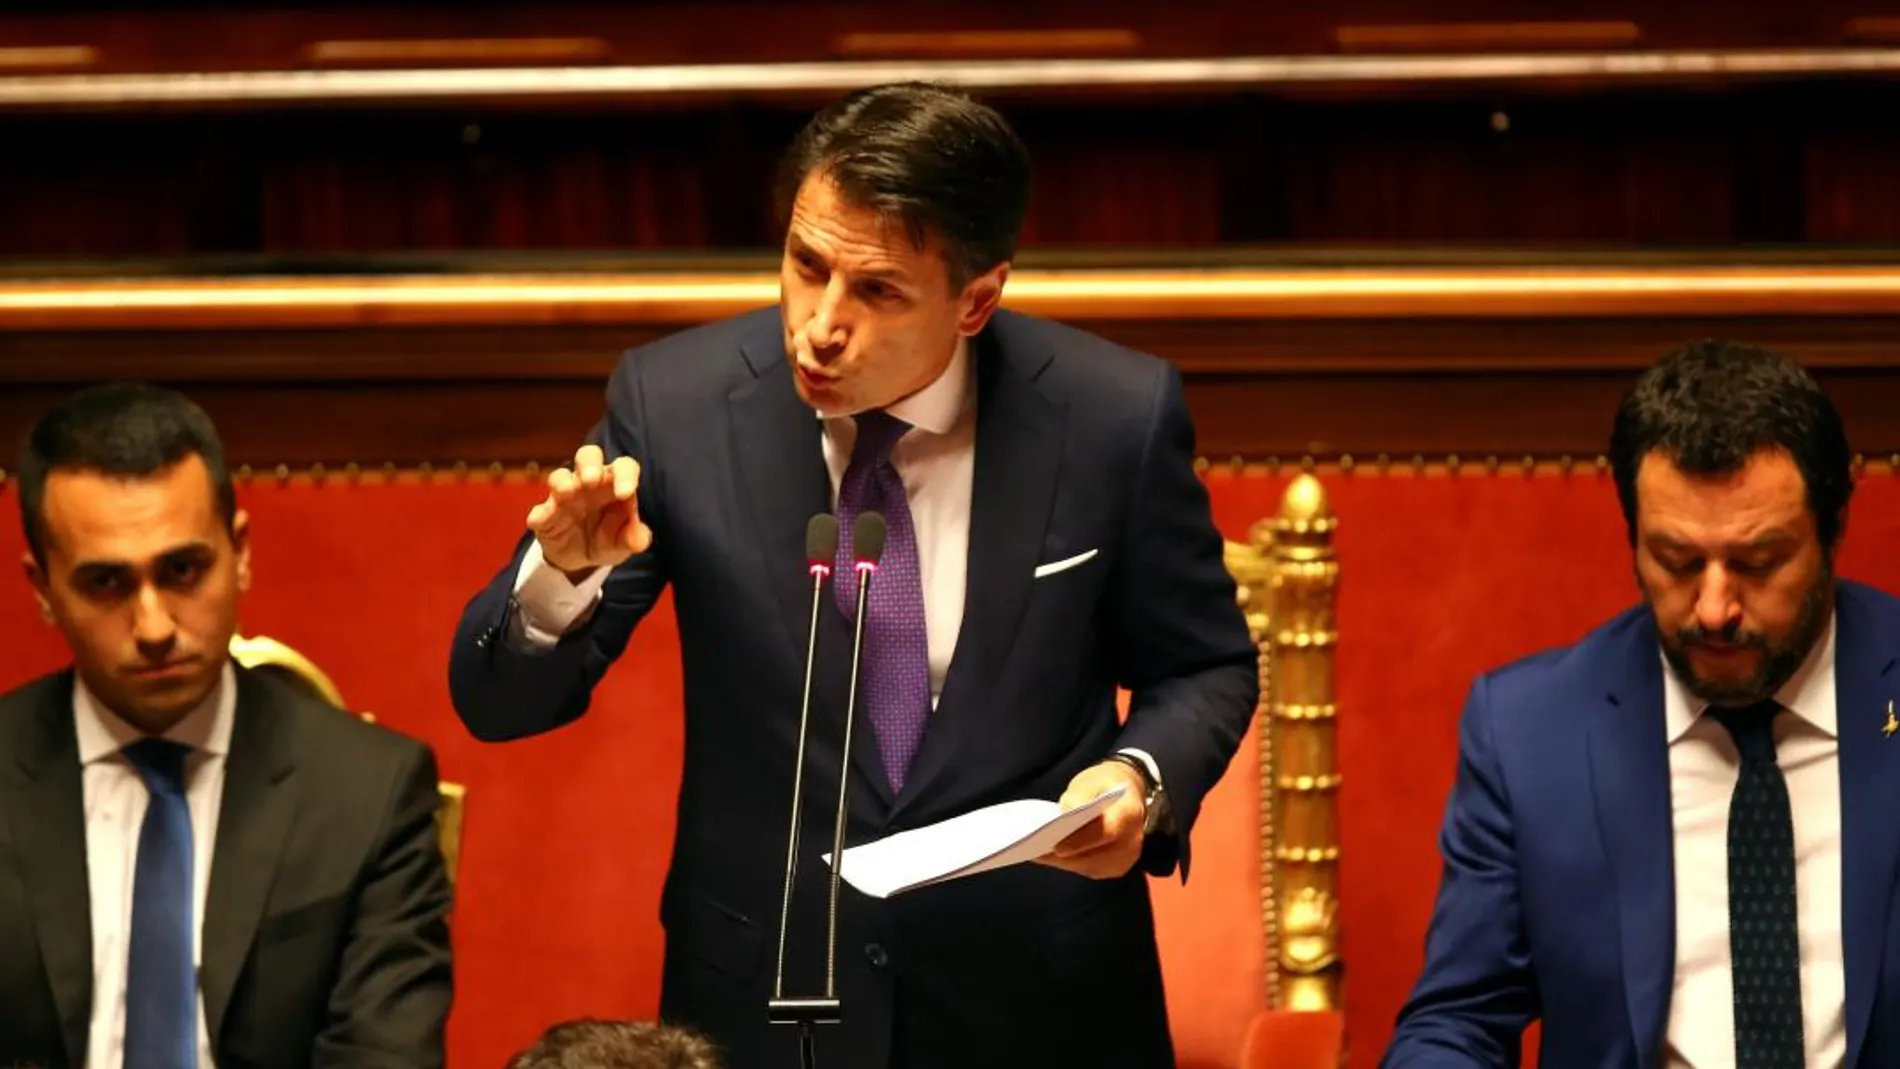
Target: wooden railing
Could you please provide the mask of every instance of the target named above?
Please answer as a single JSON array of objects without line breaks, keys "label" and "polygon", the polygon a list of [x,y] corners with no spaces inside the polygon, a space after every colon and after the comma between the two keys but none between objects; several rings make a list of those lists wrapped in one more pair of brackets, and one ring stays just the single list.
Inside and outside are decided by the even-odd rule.
[{"label": "wooden railing", "polygon": [[[1780,263],[1719,267],[1635,261],[1586,267],[1517,264],[1486,267],[1020,270],[1006,298],[1012,309],[1055,317],[1175,362],[1183,371],[1203,453],[1212,460],[1311,457],[1363,462],[1421,457],[1593,459],[1603,450],[1614,405],[1639,369],[1671,347],[1702,335],[1736,335],[1787,349],[1833,388],[1857,450],[1883,457],[1900,452],[1900,367],[1891,354],[1900,330],[1900,266]],[[689,275],[642,273],[0,281],[0,437],[14,437],[49,400],[80,382],[154,376],[189,387],[220,420],[236,461],[260,465],[550,462],[566,455],[599,415],[602,385],[620,351],[690,325],[773,302],[773,276],[755,269]]]}]

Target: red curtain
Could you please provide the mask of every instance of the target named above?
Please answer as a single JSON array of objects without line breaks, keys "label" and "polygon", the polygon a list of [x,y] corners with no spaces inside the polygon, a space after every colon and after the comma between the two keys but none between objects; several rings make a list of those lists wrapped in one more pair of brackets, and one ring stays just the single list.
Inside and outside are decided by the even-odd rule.
[{"label": "red curtain", "polygon": [[[445,775],[470,789],[457,913],[458,990],[450,1052],[456,1066],[496,1066],[553,1020],[584,1014],[650,1016],[656,1004],[661,935],[656,912],[679,772],[680,683],[671,613],[663,605],[602,688],[592,715],[551,736],[495,747],[472,741],[456,722],[445,693],[447,644],[464,601],[500,566],[537,491],[527,480],[407,476],[390,483],[256,481],[239,489],[253,520],[256,581],[241,614],[245,633],[271,635],[301,649],[331,674],[353,705],[436,746]],[[1575,637],[1634,600],[1627,550],[1610,479],[1590,468],[1571,475],[1382,473],[1364,468],[1321,476],[1341,523],[1336,540],[1341,566],[1339,671],[1343,926],[1348,1057],[1357,1066],[1374,1065],[1416,970],[1439,868],[1434,836],[1455,765],[1455,719],[1472,675],[1492,665]],[[1204,816],[1192,886],[1155,885],[1171,1002],[1185,1066],[1230,1066],[1262,996],[1254,751],[1240,754]],[[1842,574],[1900,591],[1900,565],[1880,551],[1900,537],[1900,482],[1882,470],[1862,480],[1841,561]],[[64,664],[60,638],[41,622],[17,568],[0,570],[0,689]],[[1214,470],[1208,475],[1219,523],[1231,539],[1277,509],[1285,478]],[[17,561],[23,548],[15,522],[0,525],[0,552]]]}]

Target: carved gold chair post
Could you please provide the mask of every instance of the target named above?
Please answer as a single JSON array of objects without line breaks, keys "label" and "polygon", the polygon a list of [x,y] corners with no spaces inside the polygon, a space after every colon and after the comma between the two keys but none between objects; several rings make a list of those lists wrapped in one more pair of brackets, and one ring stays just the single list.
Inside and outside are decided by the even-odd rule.
[{"label": "carved gold chair post", "polygon": [[1272,806],[1272,883],[1277,939],[1275,1008],[1294,1010],[1336,1010],[1341,1008],[1341,971],[1337,909],[1339,847],[1337,801],[1341,780],[1336,761],[1335,678],[1337,562],[1331,538],[1337,525],[1319,481],[1305,474],[1288,487],[1279,516],[1271,521],[1270,635],[1266,650],[1268,666],[1267,711],[1262,758]]},{"label": "carved gold chair post", "polygon": [[1255,524],[1246,543],[1227,543],[1227,558],[1253,637],[1261,649],[1261,706],[1256,727],[1261,775],[1260,820],[1261,908],[1266,947],[1268,1009],[1277,1010],[1338,1010],[1342,1004],[1337,909],[1338,824],[1333,653],[1337,634],[1333,609],[1339,571],[1331,540],[1336,524],[1318,479],[1303,473],[1285,491],[1279,515]]},{"label": "carved gold chair post", "polygon": [[[275,639],[263,636],[234,635],[230,645],[233,659],[246,668],[275,672],[317,698],[342,710],[349,710],[339,689],[330,677],[299,651]],[[438,838],[451,884],[456,882],[462,833],[465,786],[443,780],[439,785],[439,803],[436,813]],[[370,713],[362,711],[358,716],[374,724],[376,717]]]}]

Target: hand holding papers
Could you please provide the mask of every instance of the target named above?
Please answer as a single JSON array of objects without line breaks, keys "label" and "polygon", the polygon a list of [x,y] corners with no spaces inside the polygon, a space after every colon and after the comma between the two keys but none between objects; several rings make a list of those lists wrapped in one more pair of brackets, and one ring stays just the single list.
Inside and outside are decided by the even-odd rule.
[{"label": "hand holding papers", "polygon": [[[1035,860],[1094,818],[1127,789],[1119,784],[1076,808],[1065,810],[1057,803],[1034,798],[1003,803],[845,850],[839,872],[842,878],[862,893],[878,899],[928,885]],[[824,854],[825,863],[832,864],[832,854]]]}]

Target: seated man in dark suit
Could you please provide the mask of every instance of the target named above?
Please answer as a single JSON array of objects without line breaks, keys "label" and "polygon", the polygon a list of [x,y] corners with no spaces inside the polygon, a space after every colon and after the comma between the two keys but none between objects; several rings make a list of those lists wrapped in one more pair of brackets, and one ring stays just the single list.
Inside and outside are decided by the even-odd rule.
[{"label": "seated man in dark suit", "polygon": [[1459,768],[1440,839],[1445,866],[1422,974],[1385,1057],[1386,1069],[1514,1067],[1526,1025],[1542,1018],[1541,1069],[1827,1069],[1900,1065],[1900,901],[1894,893],[1900,838],[1900,744],[1893,709],[1900,692],[1900,599],[1836,577],[1834,563],[1853,487],[1851,457],[1838,411],[1808,375],[1786,358],[1753,346],[1707,341],[1674,353],[1642,377],[1617,413],[1610,453],[1643,601],[1567,648],[1545,652],[1480,677],[1463,712]]},{"label": "seated man in dark suit", "polygon": [[722,1069],[712,1044],[697,1033],[679,1026],[641,1022],[584,1019],[560,1023],[548,1029],[533,1046],[513,1058],[506,1069]]},{"label": "seated man in dark suit", "polygon": [[447,918],[452,894],[434,828],[437,770],[427,747],[301,695],[285,683],[236,667],[228,657],[241,592],[250,584],[247,531],[212,423],[184,397],[148,387],[102,386],[81,393],[32,428],[19,469],[19,494],[29,550],[25,565],[45,617],[65,635],[74,665],[0,697],[0,1062],[54,1069],[355,1069],[440,1067],[452,985]]}]

